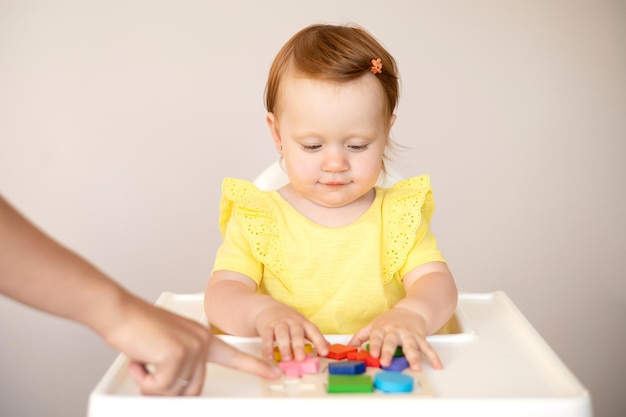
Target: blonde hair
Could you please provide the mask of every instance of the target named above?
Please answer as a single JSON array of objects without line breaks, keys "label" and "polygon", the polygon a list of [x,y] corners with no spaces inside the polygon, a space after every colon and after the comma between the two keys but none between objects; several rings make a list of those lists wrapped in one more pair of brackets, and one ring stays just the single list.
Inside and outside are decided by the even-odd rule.
[{"label": "blonde hair", "polygon": [[396,63],[394,59],[381,44],[369,33],[365,29],[355,26],[342,25],[314,24],[299,31],[280,49],[271,66],[265,90],[265,107],[268,112],[275,112],[281,80],[288,70],[293,69],[298,73],[310,78],[341,82],[347,82],[359,77],[371,71],[373,59],[380,59],[382,63],[382,73],[375,74],[382,86],[386,100],[386,108],[387,116],[391,117],[396,108],[399,97],[399,84]]}]

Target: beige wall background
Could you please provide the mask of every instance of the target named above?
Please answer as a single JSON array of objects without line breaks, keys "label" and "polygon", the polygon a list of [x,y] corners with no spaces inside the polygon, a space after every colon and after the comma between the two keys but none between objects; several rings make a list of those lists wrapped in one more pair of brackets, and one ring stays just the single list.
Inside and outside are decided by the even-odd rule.
[{"label": "beige wall background", "polygon": [[[220,238],[217,223],[221,179],[225,175],[252,179],[276,158],[264,121],[263,88],[272,57],[291,35],[307,24],[356,22],[368,28],[397,58],[402,78],[402,94],[393,136],[409,148],[396,156],[395,168],[407,176],[430,173],[437,203],[433,226],[462,292],[504,290],[592,394],[596,417],[625,416],[624,384],[625,366],[626,268],[626,2],[605,0],[347,1],[322,0],[305,2],[283,0],[214,2],[195,0],[80,1],[1,0],[0,5],[0,192],[40,227],[100,267],[132,291],[153,302],[164,291],[191,293],[203,291]],[[85,416],[88,396],[117,354],[89,330],[67,321],[45,315],[0,297],[0,416]]]}]

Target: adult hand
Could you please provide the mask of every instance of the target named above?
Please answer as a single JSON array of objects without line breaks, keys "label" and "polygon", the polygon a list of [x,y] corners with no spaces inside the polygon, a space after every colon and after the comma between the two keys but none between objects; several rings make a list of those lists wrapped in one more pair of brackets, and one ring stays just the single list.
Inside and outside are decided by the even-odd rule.
[{"label": "adult hand", "polygon": [[135,297],[131,296],[122,309],[119,324],[103,335],[105,340],[116,349],[127,354],[131,360],[128,370],[143,394],[172,396],[177,395],[195,396],[200,394],[204,383],[207,361],[255,374],[264,378],[272,379],[280,376],[280,371],[270,363],[242,352],[213,335],[209,329],[196,322],[147,303]]},{"label": "adult hand", "polygon": [[56,242],[24,217],[0,196],[0,287],[0,293],[34,308],[84,324],[99,334],[114,348],[128,355],[131,359],[130,372],[144,394],[161,395],[199,395],[203,385],[207,360],[269,378],[276,378],[280,373],[268,363],[240,352],[212,335],[209,329],[193,321],[148,303],[132,294],[76,253]]}]

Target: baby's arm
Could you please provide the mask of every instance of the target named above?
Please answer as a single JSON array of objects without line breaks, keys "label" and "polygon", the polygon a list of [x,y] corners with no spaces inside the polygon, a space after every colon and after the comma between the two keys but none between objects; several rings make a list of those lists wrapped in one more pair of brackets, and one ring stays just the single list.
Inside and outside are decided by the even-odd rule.
[{"label": "baby's arm", "polygon": [[457,289],[452,276],[446,264],[442,262],[430,262],[412,270],[403,279],[407,295],[388,311],[382,314],[356,333],[349,344],[359,345],[369,339],[370,351],[373,356],[379,356],[382,365],[389,365],[397,346],[402,346],[405,355],[412,369],[419,370],[420,352],[428,358],[434,368],[441,369],[442,365],[438,355],[425,338],[443,327],[455,311],[458,296]]},{"label": "baby's arm", "polygon": [[278,347],[283,360],[292,360],[292,351],[296,361],[305,359],[305,344],[307,339],[314,344],[319,354],[327,355],[327,342],[318,328],[304,316],[295,310],[267,295],[256,293],[256,283],[245,275],[230,271],[220,270],[214,272],[210,279],[205,291],[204,303],[206,315],[210,323],[227,333],[242,336],[262,336],[263,354],[268,359],[273,359],[274,341]]}]

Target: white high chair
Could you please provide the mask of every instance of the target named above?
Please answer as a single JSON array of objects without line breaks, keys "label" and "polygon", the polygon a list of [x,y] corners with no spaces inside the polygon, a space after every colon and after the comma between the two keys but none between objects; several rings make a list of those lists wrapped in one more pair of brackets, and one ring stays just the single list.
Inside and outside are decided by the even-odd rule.
[{"label": "white high chair", "polygon": [[[416,414],[437,417],[464,415],[471,409],[471,416],[498,417],[505,415],[555,417],[593,417],[591,396],[517,308],[503,291],[489,293],[460,293],[456,312],[444,331],[427,337],[445,352],[449,365],[443,370],[435,370],[426,365],[419,373],[409,372],[415,380],[415,388],[399,397],[379,393],[352,395],[328,394],[328,376],[326,370],[307,376],[306,384],[294,383],[289,377],[268,381],[218,364],[208,363],[202,394],[190,401],[188,397],[163,397],[142,395],[128,370],[130,359],[121,353],[89,396],[88,417],[134,417],[138,415],[204,417],[227,407],[230,414],[253,416],[262,408],[271,409],[274,417],[293,417],[298,408],[302,416],[343,414],[372,415],[399,414],[409,408]],[[157,301],[156,305],[187,318],[208,324],[204,313],[204,293],[178,294],[164,291]],[[260,189],[271,190],[288,182],[287,176],[276,162],[264,170],[254,182]],[[241,351],[258,356],[262,350],[261,337],[243,337],[220,334],[216,336]],[[403,178],[391,169],[388,175],[381,176],[378,183],[385,187]],[[352,335],[325,335],[329,343],[347,344]],[[322,362],[321,369],[326,369],[329,362]],[[369,376],[379,371],[370,368]]]},{"label": "white high chair", "polygon": [[[289,182],[288,176],[281,167],[278,160],[277,160],[262,171],[253,182],[259,189],[267,191],[277,189]],[[376,185],[385,188],[391,188],[397,181],[404,179],[404,177],[394,170],[386,166],[386,173],[381,173]]]}]

